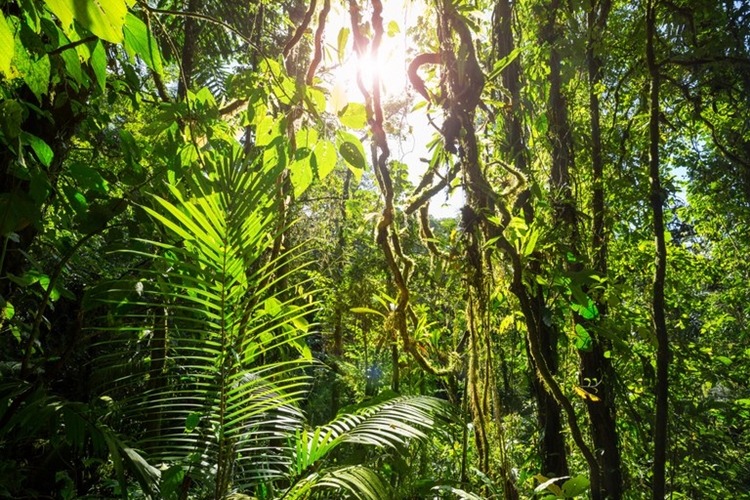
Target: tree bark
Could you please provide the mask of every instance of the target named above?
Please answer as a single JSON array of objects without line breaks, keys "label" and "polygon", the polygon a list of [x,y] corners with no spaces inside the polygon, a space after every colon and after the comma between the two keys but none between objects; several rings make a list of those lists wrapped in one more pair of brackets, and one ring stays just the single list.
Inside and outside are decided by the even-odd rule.
[{"label": "tree bark", "polygon": [[[604,356],[604,351],[610,348],[610,342],[596,334],[596,329],[588,329],[594,343],[590,352],[579,351],[581,367],[581,384],[596,383],[596,394],[598,401],[586,399],[586,406],[590,421],[592,439],[599,461],[601,473],[601,497],[616,500],[622,499],[622,479],[621,464],[616,423],[616,412],[614,394],[610,386],[614,379],[613,369],[610,360]],[[588,14],[589,39],[587,46],[587,62],[589,77],[589,99],[593,194],[592,192],[593,231],[592,237],[593,259],[593,267],[602,277],[607,274],[607,240],[605,232],[605,202],[599,98],[597,89],[602,80],[602,62],[596,51],[611,7],[611,0],[605,0],[601,3],[592,0]],[[593,297],[599,312],[599,318],[606,316],[606,303]]]},{"label": "tree bark", "polygon": [[[569,230],[570,241],[562,243],[562,247],[575,242],[578,236],[575,208],[572,203],[569,177],[573,159],[571,134],[567,111],[567,103],[562,91],[561,57],[555,45],[557,37],[557,25],[556,18],[560,5],[559,0],[554,0],[548,7],[548,18],[540,33],[542,41],[550,46],[549,61],[550,70],[548,79],[550,86],[548,101],[549,131],[552,153],[552,163],[550,185],[554,192],[552,196],[556,219]],[[544,403],[545,417],[550,420],[545,428],[545,440],[544,461],[551,464],[558,463],[559,469],[550,469],[545,471],[557,475],[568,475],[568,470],[558,404],[550,393],[545,390]],[[543,296],[539,291],[536,301],[539,312],[539,325],[541,352],[552,375],[557,373],[557,344],[559,331],[551,326],[546,325],[541,316],[544,306]],[[552,431],[560,436],[549,435]],[[558,429],[551,424],[557,422]]]},{"label": "tree bark", "polygon": [[[337,232],[337,238],[336,249],[334,255],[336,268],[335,282],[340,285],[345,282],[344,277],[344,252],[346,244],[346,236],[345,227],[347,219],[347,202],[349,198],[349,192],[352,175],[351,170],[347,169],[342,190],[342,196],[339,208],[339,218]],[[344,351],[343,329],[344,304],[341,296],[342,292],[340,289],[338,292],[333,329],[333,340],[332,353],[336,358],[334,369],[335,374],[339,373],[338,364],[339,360],[342,359]],[[331,390],[331,419],[335,418],[340,408],[340,381],[335,377]]]},{"label": "tree bark", "polygon": [[650,199],[655,237],[656,253],[652,303],[654,328],[657,341],[656,364],[656,413],[654,429],[654,452],[652,490],[654,500],[663,500],[665,495],[665,486],[666,456],[668,429],[668,374],[670,350],[664,307],[664,293],[667,251],[664,233],[663,207],[664,197],[660,179],[659,140],[660,136],[659,121],[660,71],[656,61],[655,50],[656,0],[648,0],[646,6],[646,50],[647,62],[650,78],[649,164],[650,186]]},{"label": "tree bark", "polygon": [[[191,87],[193,74],[195,66],[195,59],[201,27],[197,19],[190,16],[185,16],[184,21],[184,41],[182,49],[180,65],[180,77],[178,81],[178,99],[184,99]],[[202,6],[202,0],[188,0],[187,12],[199,12]]]}]

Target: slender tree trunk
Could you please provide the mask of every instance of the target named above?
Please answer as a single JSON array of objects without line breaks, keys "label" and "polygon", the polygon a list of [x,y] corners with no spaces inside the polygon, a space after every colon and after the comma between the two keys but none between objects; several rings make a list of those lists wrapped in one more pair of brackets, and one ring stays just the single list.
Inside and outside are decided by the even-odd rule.
[{"label": "slender tree trunk", "polygon": [[[337,233],[337,244],[334,255],[336,270],[335,280],[337,284],[344,283],[344,251],[346,244],[346,237],[345,228],[347,217],[346,205],[349,198],[349,189],[352,175],[351,171],[347,168],[342,190],[342,196],[339,208],[339,217]],[[343,324],[344,306],[343,301],[339,302],[343,291],[339,290],[339,300],[337,300],[333,330],[333,340],[332,353],[336,358],[336,366],[343,355],[344,348],[343,335]],[[340,384],[338,379],[334,379],[331,391],[331,417],[334,418],[337,414],[340,407]],[[338,369],[334,369],[334,373],[338,373]]]},{"label": "slender tree trunk", "polygon": [[648,0],[646,5],[647,63],[651,81],[650,96],[649,149],[650,199],[655,237],[656,253],[652,303],[655,334],[657,341],[656,366],[656,413],[654,431],[653,500],[663,500],[665,495],[665,485],[666,455],[668,431],[668,371],[670,354],[664,307],[664,289],[667,252],[664,234],[663,205],[663,193],[660,180],[659,141],[660,136],[659,125],[659,112],[660,72],[656,61],[655,50],[656,0]]},{"label": "slender tree trunk", "polygon": [[[578,235],[575,211],[571,198],[569,175],[573,159],[570,127],[567,114],[567,103],[562,91],[561,56],[555,46],[557,31],[556,15],[561,3],[555,0],[548,7],[548,19],[540,36],[550,47],[549,63],[550,69],[548,80],[550,85],[548,106],[549,126],[549,136],[552,148],[552,164],[550,184],[553,190],[553,202],[555,209],[555,215],[559,222],[568,229],[569,242],[563,242],[563,246],[574,243]],[[560,428],[552,428],[549,421],[545,430],[545,444],[556,448],[547,448],[545,460],[553,463],[558,462],[560,470],[551,469],[545,472],[554,472],[558,475],[567,475],[568,471],[558,405],[551,394],[545,390],[545,406],[546,418],[554,420]],[[539,326],[541,350],[551,374],[555,375],[557,371],[557,344],[558,330],[544,323],[540,312]],[[543,312],[544,300],[542,293],[538,291],[536,301]],[[549,436],[550,431],[561,435]]]},{"label": "slender tree trunk", "polygon": [[[537,377],[537,368],[529,354],[531,369],[531,386],[537,405],[537,416],[542,435],[540,446],[543,473],[554,476],[563,476],[568,474],[567,457],[559,406],[552,395]],[[508,92],[497,96],[507,102],[502,112],[506,139],[502,147],[518,173],[527,174],[527,167],[520,114],[522,106],[520,95],[520,64],[517,58],[507,65],[501,73],[502,84]],[[512,7],[509,0],[499,0],[495,3],[493,29],[493,48],[496,61],[511,55],[514,49],[511,21],[512,17]],[[538,328],[543,357],[553,375],[557,370],[557,333],[555,329],[544,324],[541,319],[544,311],[544,299],[539,289],[537,296],[532,302],[534,306],[534,318],[528,319],[542,326]],[[520,193],[516,206],[522,209],[525,219],[530,223],[533,219],[533,209],[528,201],[529,194],[527,189]]]},{"label": "slender tree trunk", "polygon": [[[542,432],[542,439],[540,443],[543,474],[553,477],[567,476],[569,472],[563,427],[560,411],[560,407],[554,397],[537,375],[539,370],[530,351],[528,355],[532,369],[531,386],[537,406],[537,419]],[[558,333],[553,326],[546,325],[543,320],[544,302],[541,294],[529,301],[534,304],[534,324],[539,325],[537,329],[541,348],[541,354],[551,374],[556,374],[558,369],[557,348]],[[531,347],[527,344],[527,350]]]},{"label": "slender tree trunk", "polygon": [[[610,347],[608,341],[595,333],[594,328],[588,330],[593,340],[592,350],[588,351],[579,351],[581,366],[581,384],[595,382],[597,401],[586,399],[586,405],[590,421],[592,440],[599,460],[601,473],[601,490],[603,498],[618,500],[622,498],[622,477],[616,420],[614,393],[610,387],[613,380],[613,370],[610,360],[604,356],[604,351]],[[607,272],[607,241],[605,231],[605,213],[602,146],[598,92],[598,87],[602,79],[602,63],[596,51],[611,5],[611,0],[606,0],[600,4],[592,0],[588,16],[589,38],[587,48],[587,61],[589,77],[589,101],[591,136],[592,178],[593,188],[593,229],[592,242],[594,257],[593,267],[603,277]],[[594,297],[599,313],[600,318],[606,315],[606,303]]]},{"label": "slender tree trunk", "polygon": [[[195,59],[201,27],[200,23],[193,17],[186,16],[184,19],[184,41],[182,49],[180,65],[180,77],[178,81],[178,98],[184,99],[191,87],[192,81],[192,77],[195,67]],[[202,0],[188,0],[187,11],[193,13],[201,12],[202,4]]]},{"label": "slender tree trunk", "polygon": [[[498,98],[503,99],[506,105],[502,112],[504,121],[506,140],[504,145],[505,152],[509,153],[512,163],[519,172],[526,173],[527,167],[521,119],[521,110],[522,104],[520,96],[521,85],[520,78],[520,63],[518,57],[508,64],[501,74],[502,85],[508,90],[507,94],[498,95]],[[512,8],[509,0],[498,0],[495,5],[493,16],[493,50],[497,61],[510,56],[515,48],[512,32]]]}]

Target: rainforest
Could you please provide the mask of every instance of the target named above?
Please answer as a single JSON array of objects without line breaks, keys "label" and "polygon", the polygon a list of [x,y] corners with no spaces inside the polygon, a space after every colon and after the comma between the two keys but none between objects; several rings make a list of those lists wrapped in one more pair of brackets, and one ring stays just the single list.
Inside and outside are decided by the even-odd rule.
[{"label": "rainforest", "polygon": [[750,1],[730,0],[0,0],[0,497],[16,499],[202,499],[519,500],[750,499]]}]

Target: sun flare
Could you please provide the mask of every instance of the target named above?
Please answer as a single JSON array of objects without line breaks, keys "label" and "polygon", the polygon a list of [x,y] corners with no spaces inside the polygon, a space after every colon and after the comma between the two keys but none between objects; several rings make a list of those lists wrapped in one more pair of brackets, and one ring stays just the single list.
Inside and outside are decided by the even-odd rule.
[{"label": "sun flare", "polygon": [[[334,80],[332,90],[332,100],[345,99],[350,102],[364,102],[364,97],[359,87],[358,80],[371,95],[373,93],[373,85],[378,84],[384,99],[401,95],[406,92],[407,82],[407,55],[409,47],[409,38],[405,34],[408,23],[412,21],[412,9],[386,9],[383,14],[386,31],[378,47],[377,54],[373,53],[371,44],[363,54],[355,54],[351,35],[344,49],[345,53],[338,56],[345,62],[333,71]],[[331,26],[332,33],[350,29],[350,20],[347,12],[339,12]],[[334,101],[333,109],[340,109]]]}]

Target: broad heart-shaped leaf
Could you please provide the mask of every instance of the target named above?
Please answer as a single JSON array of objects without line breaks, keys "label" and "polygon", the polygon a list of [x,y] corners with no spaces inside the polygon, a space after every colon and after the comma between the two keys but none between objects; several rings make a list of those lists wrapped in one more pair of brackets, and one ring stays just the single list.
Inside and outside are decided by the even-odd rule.
[{"label": "broad heart-shaped leaf", "polygon": [[24,143],[30,145],[35,154],[39,160],[44,166],[49,167],[53,158],[54,154],[51,148],[42,139],[27,132],[21,132],[21,136]]},{"label": "broad heart-shaped leaf", "polygon": [[294,161],[288,166],[291,173],[291,181],[294,188],[294,194],[295,198],[299,198],[307,189],[312,184],[314,177],[313,169],[310,163],[311,156],[305,156],[307,157]]},{"label": "broad heart-shaped leaf", "polygon": [[113,43],[121,43],[123,39],[122,29],[124,24],[128,6],[133,4],[133,0],[45,0],[45,3],[50,10],[60,21],[65,32],[71,31],[74,20],[100,38]]},{"label": "broad heart-shaped leaf", "polygon": [[317,170],[318,178],[321,180],[325,179],[335,168],[337,160],[336,148],[332,142],[327,140],[320,140],[313,149],[314,160],[315,162],[314,166]]},{"label": "broad heart-shaped leaf", "polygon": [[588,301],[588,305],[584,306],[575,302],[571,302],[570,306],[572,310],[578,312],[583,318],[588,319],[592,319],[596,318],[599,314],[598,309],[596,305],[593,300],[587,297]]},{"label": "broad heart-shaped leaf", "polygon": [[47,94],[50,77],[51,67],[49,56],[46,54],[38,58],[32,57],[21,44],[15,44],[14,57],[14,63],[22,78],[41,103],[42,95]]},{"label": "broad heart-shaped leaf", "polygon": [[11,62],[14,52],[14,38],[13,33],[1,10],[0,13],[0,47],[4,48],[0,52],[0,74],[4,74],[7,78],[11,78]]},{"label": "broad heart-shaped leaf", "polygon": [[309,127],[303,127],[295,133],[295,145],[297,150],[305,148],[310,150],[314,148],[315,144],[318,142],[319,136],[318,132],[314,129]]},{"label": "broad heart-shaped leaf", "polygon": [[156,73],[161,75],[163,72],[162,62],[158,44],[156,40],[149,30],[146,24],[132,13],[128,12],[125,19],[124,28],[124,46],[129,56],[138,55],[145,63],[148,67]]},{"label": "broad heart-shaped leaf", "polygon": [[562,488],[562,493],[565,498],[572,498],[579,495],[583,493],[589,488],[590,482],[586,477],[580,475],[569,479],[563,483]]},{"label": "broad heart-shaped leaf", "polygon": [[339,152],[349,168],[354,174],[358,183],[367,165],[366,161],[364,148],[360,140],[352,134],[341,130],[337,131],[337,141],[339,145]]},{"label": "broad heart-shaped leaf", "polygon": [[367,119],[366,108],[362,104],[354,102],[350,102],[338,113],[339,121],[344,125],[350,128],[358,130],[364,129],[367,124]]}]

